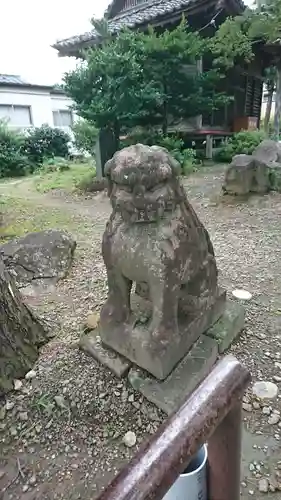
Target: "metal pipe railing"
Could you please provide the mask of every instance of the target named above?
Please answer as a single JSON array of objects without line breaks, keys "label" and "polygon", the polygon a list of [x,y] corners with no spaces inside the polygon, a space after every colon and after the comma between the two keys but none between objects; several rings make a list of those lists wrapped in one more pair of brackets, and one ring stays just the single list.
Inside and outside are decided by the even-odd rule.
[{"label": "metal pipe railing", "polygon": [[250,375],[246,368],[242,365],[232,356],[227,356],[220,361],[209,375],[194,392],[190,397],[158,430],[149,442],[145,443],[129,464],[115,478],[97,500],[161,500],[177,478],[187,467],[192,457],[203,444],[208,442],[208,500],[240,500],[240,472],[242,413],[242,396],[250,381]]}]

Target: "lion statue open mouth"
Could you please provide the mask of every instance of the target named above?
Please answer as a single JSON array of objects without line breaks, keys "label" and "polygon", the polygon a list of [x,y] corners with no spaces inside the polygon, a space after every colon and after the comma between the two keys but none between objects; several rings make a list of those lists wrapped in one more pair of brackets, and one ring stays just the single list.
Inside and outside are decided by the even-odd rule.
[{"label": "lion statue open mouth", "polygon": [[[187,198],[179,179],[180,167],[177,161],[163,148],[138,144],[119,151],[107,162],[105,170],[109,183],[109,194],[113,210],[103,236],[102,251],[108,278],[108,297],[101,311],[100,324],[101,338],[104,343],[125,356],[160,379],[165,378],[203,332],[213,324],[222,313],[225,297],[218,289],[217,280],[217,269],[213,248],[207,231],[199,220]],[[134,282],[138,284],[139,289],[145,290],[144,294],[151,304],[151,314],[145,324],[137,324],[131,305],[131,290]]]}]

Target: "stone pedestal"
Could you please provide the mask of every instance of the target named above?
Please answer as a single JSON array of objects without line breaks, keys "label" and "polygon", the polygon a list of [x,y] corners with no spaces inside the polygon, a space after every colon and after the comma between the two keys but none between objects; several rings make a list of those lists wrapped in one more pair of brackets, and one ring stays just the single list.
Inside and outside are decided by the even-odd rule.
[{"label": "stone pedestal", "polygon": [[193,345],[189,351],[166,378],[161,381],[153,377],[147,372],[139,368],[127,359],[108,348],[102,345],[98,329],[94,330],[88,334],[83,336],[80,342],[80,348],[105,366],[120,378],[128,375],[129,381],[135,390],[141,392],[145,398],[169,415],[179,407],[183,402],[196,388],[208,374],[217,360],[220,353],[224,352],[239,336],[244,326],[245,312],[241,305],[231,301],[227,301],[223,313],[217,322],[202,335]]},{"label": "stone pedestal", "polygon": [[199,337],[221,317],[225,308],[225,291],[219,290],[213,301],[202,311],[189,322],[187,322],[185,317],[180,317],[178,323],[178,333],[171,332],[171,336],[159,344],[159,339],[153,337],[152,333],[148,328],[149,322],[142,325],[140,323],[136,326],[126,323],[113,326],[109,323],[108,327],[103,321],[102,336],[103,345],[109,347],[151,374],[156,378],[163,381],[171,372],[183,357],[187,354]]}]

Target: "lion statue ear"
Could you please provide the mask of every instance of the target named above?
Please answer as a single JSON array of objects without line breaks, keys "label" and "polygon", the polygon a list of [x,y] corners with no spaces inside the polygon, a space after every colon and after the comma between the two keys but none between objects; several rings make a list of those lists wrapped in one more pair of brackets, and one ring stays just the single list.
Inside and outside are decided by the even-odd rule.
[{"label": "lion statue ear", "polygon": [[164,151],[166,154],[168,158],[168,163],[172,171],[172,175],[175,176],[179,176],[181,173],[181,168],[180,164],[174,157],[166,148],[161,146],[153,145],[151,148],[152,150],[157,151],[157,150]]},{"label": "lion statue ear", "polygon": [[173,175],[177,177],[177,176],[181,175],[181,166],[179,162],[171,155],[170,156],[170,164],[173,174]]}]

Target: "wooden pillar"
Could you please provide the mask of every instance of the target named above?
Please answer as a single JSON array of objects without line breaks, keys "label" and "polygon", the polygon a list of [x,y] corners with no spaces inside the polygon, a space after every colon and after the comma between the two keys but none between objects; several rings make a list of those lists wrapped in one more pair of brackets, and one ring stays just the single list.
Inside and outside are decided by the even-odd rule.
[{"label": "wooden pillar", "polygon": [[103,171],[101,158],[100,143],[100,138],[98,133],[98,137],[96,142],[95,151],[96,170],[96,177],[97,179],[101,179],[103,176]]},{"label": "wooden pillar", "polygon": [[276,97],[275,107],[274,122],[274,130],[275,140],[277,141],[279,140],[280,128],[281,103],[281,60],[279,60],[276,65],[277,69],[277,76]]},{"label": "wooden pillar", "polygon": [[117,149],[117,143],[116,138],[112,130],[108,129],[103,129],[99,131],[96,146],[96,175],[98,179],[104,177],[104,168],[107,161],[112,158]]},{"label": "wooden pillar", "polygon": [[206,137],[206,158],[208,159],[212,159],[213,157],[213,138],[209,133]]}]

